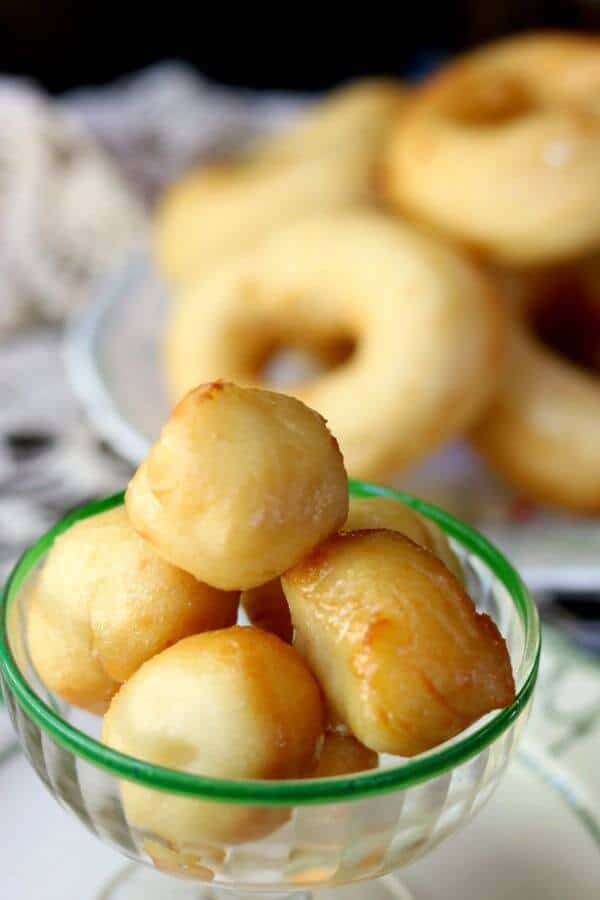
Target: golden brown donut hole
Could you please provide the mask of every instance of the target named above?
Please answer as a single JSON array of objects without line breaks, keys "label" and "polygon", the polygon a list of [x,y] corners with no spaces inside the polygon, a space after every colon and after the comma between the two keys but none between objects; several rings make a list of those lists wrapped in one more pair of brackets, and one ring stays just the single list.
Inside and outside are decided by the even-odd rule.
[{"label": "golden brown donut hole", "polygon": [[332,536],[281,578],[294,626],[294,643],[317,676],[335,722],[346,726],[354,737],[373,751],[408,756],[426,751],[459,733],[486,713],[509,704],[514,698],[514,685],[510,659],[503,639],[490,616],[478,613],[461,584],[435,555],[398,532],[383,529],[351,532]]},{"label": "golden brown donut hole", "polygon": [[241,597],[241,605],[252,625],[274,634],[287,643],[292,643],[293,629],[289,608],[279,578],[270,581],[258,587],[242,592]]},{"label": "golden brown donut hole", "polygon": [[78,522],[56,539],[36,580],[28,622],[28,641],[31,658],[38,674],[47,687],[69,703],[94,712],[102,712],[120,684],[130,678],[144,662],[183,637],[210,629],[233,625],[236,620],[239,594],[218,591],[164,560],[132,527],[124,507],[120,506]]},{"label": "golden brown donut hole", "polygon": [[[309,777],[314,772],[323,741],[324,711],[319,684],[298,652],[275,636],[256,628],[235,626],[186,638],[146,662],[114,697],[104,720],[102,739],[108,746],[150,763],[215,778],[272,780]],[[262,838],[288,819],[289,809],[278,807],[257,807],[222,803],[163,792],[122,780],[121,793],[128,822],[150,839],[211,867],[207,849]],[[169,867],[190,861],[159,850],[147,846],[150,855]]]},{"label": "golden brown donut hole", "polygon": [[344,523],[348,507],[347,477],[340,451],[323,418],[303,403],[287,395],[219,381],[201,385],[188,393],[173,411],[160,436],[128,486],[125,501],[132,524],[164,558],[204,582],[225,590],[250,590],[278,576]]},{"label": "golden brown donut hole", "polygon": [[321,751],[318,764],[312,777],[318,778],[331,777],[356,773],[374,769],[378,767],[379,759],[378,754],[366,747],[350,734],[331,732],[326,734]]}]

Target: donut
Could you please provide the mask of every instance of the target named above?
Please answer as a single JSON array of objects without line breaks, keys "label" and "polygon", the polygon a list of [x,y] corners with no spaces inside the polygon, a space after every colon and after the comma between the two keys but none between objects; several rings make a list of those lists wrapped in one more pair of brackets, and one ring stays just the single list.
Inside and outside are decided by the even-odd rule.
[{"label": "donut", "polygon": [[600,259],[596,257],[580,263],[511,279],[513,319],[506,370],[498,392],[471,434],[474,444],[494,470],[525,496],[542,504],[585,514],[600,513]]},{"label": "donut", "polygon": [[[297,651],[269,633],[249,627],[236,626],[188,637],[146,662],[116,694],[103,721],[102,739],[108,746],[146,762],[215,778],[240,779],[277,779],[300,778],[313,773],[323,739],[323,708],[319,686]],[[286,808],[233,805],[183,797],[122,781],[121,794],[128,823],[147,838],[162,841],[174,852],[194,853],[212,842],[234,844],[261,838],[288,819],[289,812]]]},{"label": "donut", "polygon": [[191,390],[174,410],[157,441],[129,484],[125,501],[131,523],[162,557],[204,582],[224,590],[250,589],[278,576],[344,523],[348,507],[347,478],[340,450],[321,416],[296,399],[282,394],[215,381]]},{"label": "donut", "polygon": [[[48,617],[38,599],[34,594],[29,609],[27,626],[29,651],[33,666],[45,687],[68,703],[92,713],[101,715],[107,708],[111,699],[120,685],[109,676],[90,651],[90,630],[85,607],[80,610],[67,610],[68,629],[54,617]],[[74,606],[79,594],[71,594]]]},{"label": "donut", "polygon": [[536,33],[506,39],[464,55],[432,76],[417,93],[412,104],[393,129],[382,156],[378,177],[381,194],[394,209],[446,233],[491,260],[515,267],[552,264],[585,254],[600,244],[600,118],[597,99],[600,89],[600,38],[560,33]]},{"label": "donut", "polygon": [[203,276],[220,261],[251,248],[261,239],[297,218],[373,201],[372,169],[388,129],[405,103],[405,90],[396,82],[372,80],[341,89],[324,102],[313,107],[292,127],[264,140],[239,157],[198,166],[167,190],[157,208],[154,228],[156,256],[162,269],[175,283],[193,281]]},{"label": "donut", "polygon": [[202,283],[183,291],[171,310],[165,340],[165,375],[174,401],[199,382],[221,377],[252,386],[266,386],[262,373],[269,356],[281,346],[305,347],[329,360],[332,368],[303,383],[285,385],[285,389],[324,415],[339,440],[349,473],[358,477],[384,477],[398,472],[470,424],[490,398],[501,363],[503,316],[487,278],[465,258],[427,235],[375,211],[363,210],[304,220],[271,237],[253,252],[220,268]]},{"label": "donut", "polygon": [[320,754],[317,767],[312,777],[319,778],[350,774],[377,768],[378,764],[378,754],[363,745],[353,737],[349,735],[330,732],[326,734]]},{"label": "donut", "polygon": [[278,577],[253,589],[241,593],[240,604],[252,625],[261,628],[274,634],[288,643],[292,643],[293,629],[289,608]]},{"label": "donut", "polygon": [[506,706],[514,699],[514,682],[507,648],[494,622],[487,615],[478,613],[461,585],[438,558],[396,531],[372,530],[334,535],[281,577],[294,625],[294,643],[316,676],[336,720],[347,726],[355,737],[371,750],[409,757],[428,750],[449,739],[492,710]]},{"label": "donut", "polygon": [[28,645],[33,664],[44,685],[68,702],[92,712],[102,713],[121,683],[128,679],[146,660],[181,638],[204,630],[232,625],[237,617],[238,595],[215,590],[165,561],[132,528],[122,506],[80,521],[56,539],[37,578],[28,617]]},{"label": "donut", "polygon": [[391,125],[406,106],[410,95],[408,89],[397,80],[388,78],[364,78],[344,84],[328,93],[323,99],[314,103],[291,124],[256,142],[250,149],[251,158],[263,161],[295,160],[331,154],[342,154],[358,146],[367,156],[378,153]]},{"label": "donut", "polygon": [[464,578],[461,564],[451,548],[447,537],[443,530],[432,521],[420,515],[410,507],[394,498],[384,497],[360,497],[352,496],[349,502],[349,513],[342,531],[357,531],[377,529],[385,529],[399,532],[437,556],[457,579],[462,582]]},{"label": "donut", "polygon": [[[416,511],[395,499],[384,497],[359,497],[351,496],[349,500],[349,510],[347,519],[341,531],[384,529],[398,531],[435,554],[462,583],[464,577],[460,563],[451,548],[444,532],[434,523],[419,515]],[[250,591],[241,592],[241,605],[252,624],[271,632],[288,642],[293,642],[293,628],[289,607],[279,579],[275,579]]]}]

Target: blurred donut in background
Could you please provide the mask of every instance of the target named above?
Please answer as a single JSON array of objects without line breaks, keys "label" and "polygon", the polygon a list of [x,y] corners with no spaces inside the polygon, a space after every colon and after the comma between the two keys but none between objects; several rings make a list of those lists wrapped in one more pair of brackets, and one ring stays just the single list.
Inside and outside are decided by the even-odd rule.
[{"label": "blurred donut in background", "polygon": [[172,399],[177,400],[195,385],[217,376],[252,386],[265,386],[264,372],[272,355],[282,346],[308,351],[320,361],[320,372],[304,382],[287,384],[284,389],[324,415],[338,439],[351,476],[385,476],[396,473],[472,423],[490,399],[501,367],[503,316],[490,282],[467,259],[443,243],[372,209],[305,218],[265,240],[254,252],[223,265],[208,278],[183,290],[170,310],[165,340],[165,370]]},{"label": "blurred donut in background", "polygon": [[165,273],[176,282],[187,282],[206,274],[219,262],[255,246],[261,239],[305,215],[321,213],[373,201],[372,173],[375,162],[391,124],[405,105],[407,93],[399,82],[372,79],[342,87],[300,117],[300,121],[231,159],[200,166],[186,175],[165,192],[156,211],[154,232],[157,259]]},{"label": "blurred donut in background", "polygon": [[495,470],[523,494],[541,503],[583,513],[600,512],[600,257],[594,257],[581,263],[519,276],[504,276],[505,291],[512,302],[512,321],[506,371],[494,401],[472,433],[474,443]]},{"label": "blurred donut in background", "polygon": [[[284,390],[321,411],[338,435],[351,475],[392,480],[445,442],[474,428],[472,439],[492,468],[520,493],[536,502],[588,513],[599,508],[596,458],[598,409],[597,347],[600,333],[594,302],[600,235],[600,38],[565,32],[533,32],[503,39],[459,56],[409,91],[392,80],[366,79],[335,90],[288,127],[261,140],[236,158],[198,168],[167,192],[156,216],[156,250],[168,274],[179,281],[167,318],[163,369],[173,401],[195,384],[219,377]],[[248,601],[253,615],[268,615],[260,587]],[[503,335],[508,320],[510,349],[505,375],[501,375]],[[280,586],[272,583],[271,601],[281,600]],[[273,623],[287,635],[289,621]],[[580,286],[569,293],[564,280]]]},{"label": "blurred donut in background", "polygon": [[508,38],[459,57],[433,74],[418,91],[392,133],[380,170],[379,185],[387,203],[404,215],[423,222],[476,250],[480,256],[518,267],[553,263],[582,255],[600,244],[600,38],[563,33],[538,33]]}]

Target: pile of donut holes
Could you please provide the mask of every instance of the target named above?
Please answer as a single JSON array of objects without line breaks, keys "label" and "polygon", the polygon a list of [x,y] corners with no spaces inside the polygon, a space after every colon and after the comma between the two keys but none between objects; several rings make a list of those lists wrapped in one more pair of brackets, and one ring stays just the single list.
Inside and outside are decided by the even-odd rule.
[{"label": "pile of donut holes", "polygon": [[[509,649],[490,615],[475,609],[460,563],[443,529],[397,499],[350,496],[340,447],[320,414],[288,395],[218,381],[196,387],[179,402],[126,490],[125,503],[80,520],[56,537],[32,586],[27,624],[27,646],[34,669],[46,688],[72,705],[103,715],[102,740],[114,750],[151,764],[217,779],[277,780],[333,777],[377,768],[380,754],[409,758],[448,741],[488,713],[507,706],[516,696]],[[290,808],[225,803],[158,790],[123,779],[119,785],[124,814],[144,852],[162,869],[189,877],[208,877],[224,857],[224,846],[262,839],[290,818]],[[252,625],[236,625],[239,603]]]},{"label": "pile of donut holes", "polygon": [[339,440],[350,475],[390,480],[453,437],[463,433],[494,470],[521,495],[538,503],[591,515],[600,511],[600,101],[600,37],[545,31],[507,38],[453,59],[413,88],[388,79],[365,80],[337,89],[287,128],[228,159],[200,166],[167,189],[154,215],[156,256],[173,289],[164,338],[164,370],[173,403],[199,383],[222,377],[255,387],[274,385],[322,412]]}]

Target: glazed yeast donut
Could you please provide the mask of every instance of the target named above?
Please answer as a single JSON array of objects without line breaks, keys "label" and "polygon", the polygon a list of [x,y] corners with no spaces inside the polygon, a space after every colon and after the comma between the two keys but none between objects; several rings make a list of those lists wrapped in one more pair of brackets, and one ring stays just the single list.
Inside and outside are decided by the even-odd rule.
[{"label": "glazed yeast donut", "polygon": [[247,250],[267,235],[303,216],[364,203],[373,199],[372,169],[388,129],[405,103],[405,90],[394,81],[364,81],[341,89],[324,102],[314,106],[292,127],[262,141],[240,158],[199,166],[167,190],[158,207],[155,220],[155,247],[158,260],[164,272],[175,281],[188,282],[202,276],[222,260]]},{"label": "glazed yeast donut", "polygon": [[600,259],[593,259],[577,265],[517,279],[509,353],[504,378],[492,404],[472,433],[475,445],[494,469],[525,495],[539,502],[583,513],[600,513]]},{"label": "glazed yeast donut", "polygon": [[250,153],[251,157],[263,161],[295,160],[325,155],[340,156],[358,148],[368,157],[373,158],[380,148],[398,114],[405,108],[409,95],[409,91],[396,80],[381,78],[367,78],[345,84],[332,91],[321,100],[311,105],[296,121],[255,144]]},{"label": "glazed yeast donut", "polygon": [[252,625],[272,633],[288,643],[292,643],[293,629],[289,608],[279,578],[270,581],[253,589],[242,592],[240,600],[241,605]]},{"label": "glazed yeast donut", "polygon": [[580,255],[600,244],[600,97],[600,38],[544,33],[507,39],[471,53],[445,67],[426,82],[392,134],[380,173],[382,193],[394,207],[463,241],[492,259],[516,266],[550,263]]},{"label": "glazed yeast donut", "polygon": [[423,752],[459,733],[487,712],[508,704],[514,699],[514,683],[506,645],[491,618],[477,612],[459,582],[435,556],[396,531],[374,530],[334,535],[281,578],[294,625],[294,643],[317,677],[336,720],[347,726],[357,739],[374,751],[409,756]]},{"label": "glazed yeast donut", "polygon": [[351,735],[332,733],[326,734],[319,757],[318,765],[312,777],[317,778],[330,777],[364,771],[377,768],[379,760],[378,754],[363,745]]},{"label": "glazed yeast donut", "polygon": [[344,523],[348,507],[347,479],[340,450],[321,416],[293,397],[217,381],[194,389],[177,405],[160,436],[132,480],[126,492],[126,506],[132,524],[164,558],[207,583],[228,590],[252,588],[278,576]]},{"label": "glazed yeast donut", "polygon": [[457,579],[462,582],[464,577],[460,563],[450,546],[447,536],[435,523],[418,514],[415,510],[395,498],[381,497],[350,497],[349,512],[343,531],[351,531],[385,529],[399,532],[437,556]]},{"label": "glazed yeast donut", "polygon": [[[435,554],[462,584],[464,578],[460,563],[450,546],[445,533],[434,523],[419,515],[415,510],[395,499],[384,497],[361,497],[351,496],[349,502],[349,512],[342,531],[385,529],[400,532],[421,546]],[[293,627],[289,607],[279,578],[251,590],[242,592],[241,604],[252,624],[275,634],[290,643],[293,637]]]},{"label": "glazed yeast donut", "polygon": [[131,528],[123,506],[78,522],[55,540],[36,582],[28,622],[28,641],[32,662],[39,676],[50,689],[68,702],[93,712],[103,712],[119,685],[131,676],[145,660],[181,638],[200,631],[232,625],[237,617],[238,595],[215,590],[166,562]]},{"label": "glazed yeast donut", "polygon": [[[380,476],[397,472],[468,425],[487,401],[496,380],[501,355],[502,321],[488,282],[474,267],[451,249],[407,226],[376,212],[367,210],[305,220],[268,239],[255,251],[220,268],[200,284],[185,290],[171,309],[165,341],[165,369],[172,397],[177,399],[197,383],[218,377],[261,387],[264,362],[277,346],[305,347],[333,363],[333,368],[302,384],[286,385],[285,389],[324,415],[339,440],[349,473],[355,476]],[[350,355],[340,361],[340,347],[351,348]]]},{"label": "glazed yeast donut", "polygon": [[[323,707],[319,685],[296,650],[274,636],[257,629],[237,626],[186,638],[144,664],[113,699],[104,720],[102,740],[112,748],[148,762],[201,775],[233,779],[275,779],[298,778],[313,774],[323,740]],[[290,810],[276,807],[246,807],[186,798],[125,782],[120,783],[125,813],[130,824],[150,837],[166,840],[173,850],[189,850],[210,842],[236,843],[261,838],[287,819]]]}]

